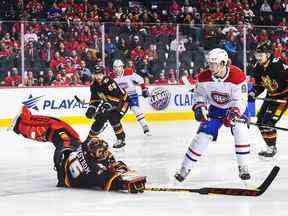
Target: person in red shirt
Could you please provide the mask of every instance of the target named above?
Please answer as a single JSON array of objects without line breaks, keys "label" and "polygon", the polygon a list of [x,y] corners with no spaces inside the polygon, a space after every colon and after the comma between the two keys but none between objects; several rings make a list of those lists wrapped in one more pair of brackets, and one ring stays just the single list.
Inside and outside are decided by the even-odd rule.
[{"label": "person in red shirt", "polygon": [[164,85],[168,84],[168,81],[165,77],[164,73],[160,73],[159,75],[159,79],[155,80],[154,84],[159,85]]}]

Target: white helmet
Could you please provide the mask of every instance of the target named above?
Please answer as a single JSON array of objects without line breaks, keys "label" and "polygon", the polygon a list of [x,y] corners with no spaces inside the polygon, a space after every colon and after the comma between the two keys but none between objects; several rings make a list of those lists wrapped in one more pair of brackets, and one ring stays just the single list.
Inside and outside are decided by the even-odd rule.
[{"label": "white helmet", "polygon": [[220,65],[221,63],[224,66],[226,66],[228,62],[229,58],[227,52],[225,50],[218,48],[216,48],[212,50],[208,53],[207,58],[207,62],[210,63],[216,63]]},{"label": "white helmet", "polygon": [[122,66],[124,66],[123,62],[119,59],[116,59],[113,63],[113,69],[117,74],[118,76],[122,76],[124,72],[124,67]]}]

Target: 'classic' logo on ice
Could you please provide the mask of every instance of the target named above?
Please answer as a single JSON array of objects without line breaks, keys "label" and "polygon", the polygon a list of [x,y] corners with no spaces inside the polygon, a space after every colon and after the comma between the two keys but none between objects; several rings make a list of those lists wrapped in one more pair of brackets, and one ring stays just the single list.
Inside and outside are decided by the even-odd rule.
[{"label": "'classic' logo on ice", "polygon": [[211,94],[212,99],[218,104],[222,105],[226,104],[230,102],[230,99],[229,94],[215,91],[212,91]]},{"label": "'classic' logo on ice", "polygon": [[38,101],[44,96],[33,97],[32,94],[30,94],[27,100],[23,101],[22,104],[29,108],[35,109],[35,110],[39,111],[39,109],[37,105]]},{"label": "'classic' logo on ice", "polygon": [[171,94],[167,89],[160,87],[156,87],[158,88],[154,88],[150,93],[149,102],[152,107],[157,110],[161,110],[165,109],[168,105],[170,101],[171,95]]}]

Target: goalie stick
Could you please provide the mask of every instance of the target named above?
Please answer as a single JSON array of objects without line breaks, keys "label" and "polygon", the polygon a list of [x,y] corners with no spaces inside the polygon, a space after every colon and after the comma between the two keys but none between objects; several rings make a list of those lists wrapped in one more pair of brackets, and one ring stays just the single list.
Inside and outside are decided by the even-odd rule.
[{"label": "goalie stick", "polygon": [[160,192],[158,191],[169,192],[187,192],[198,193],[204,195],[214,194],[223,195],[244,196],[259,196],[263,194],[267,189],[273,181],[277,175],[280,169],[280,167],[276,166],[274,166],[270,173],[261,185],[255,189],[251,189],[233,188],[229,188],[205,187],[197,189],[181,188],[175,188],[155,187],[147,188],[144,190],[149,191],[155,191]]}]

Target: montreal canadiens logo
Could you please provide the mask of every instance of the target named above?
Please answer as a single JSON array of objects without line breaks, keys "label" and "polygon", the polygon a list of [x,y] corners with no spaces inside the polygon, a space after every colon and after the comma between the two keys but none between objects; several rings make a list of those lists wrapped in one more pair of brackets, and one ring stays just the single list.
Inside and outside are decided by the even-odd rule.
[{"label": "montreal canadiens logo", "polygon": [[225,93],[224,93],[213,91],[212,93],[211,91],[211,96],[214,101],[218,104],[222,104],[220,105],[226,104],[230,102],[230,99],[229,94]]},{"label": "montreal canadiens logo", "polygon": [[156,87],[158,88],[154,88],[150,93],[149,102],[152,107],[156,110],[161,110],[165,109],[168,105],[170,101],[171,95],[171,94],[167,89],[160,87]]}]

